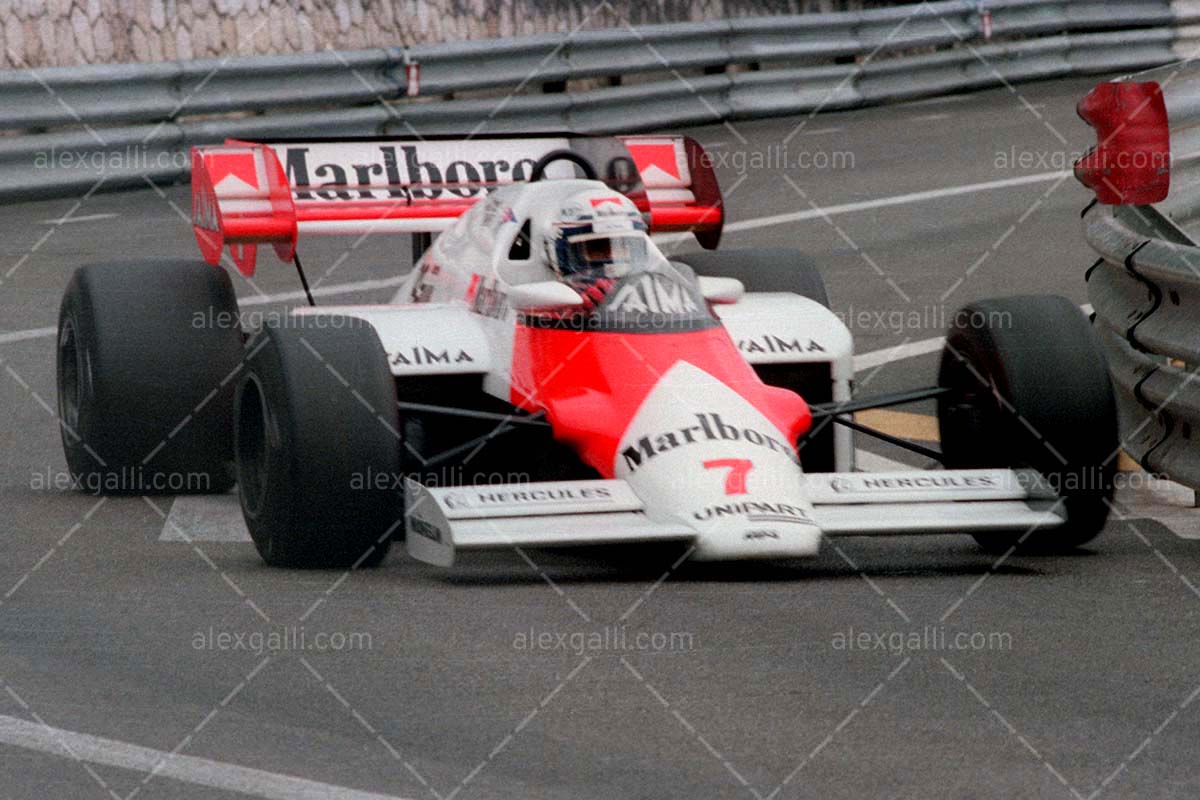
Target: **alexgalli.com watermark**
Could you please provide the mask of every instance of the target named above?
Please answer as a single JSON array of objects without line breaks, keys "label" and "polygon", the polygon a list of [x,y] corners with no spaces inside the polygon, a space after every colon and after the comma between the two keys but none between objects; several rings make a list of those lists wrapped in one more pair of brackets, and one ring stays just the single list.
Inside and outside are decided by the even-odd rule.
[{"label": "alexgalli.com watermark", "polygon": [[193,632],[191,643],[194,650],[217,652],[245,652],[257,655],[286,653],[371,651],[374,644],[372,634],[364,631],[308,631],[304,626],[283,625],[277,627],[259,630],[230,630],[211,627]]},{"label": "alexgalli.com watermark", "polygon": [[515,484],[530,484],[532,477],[529,473],[510,472],[471,471],[467,466],[450,466],[416,472],[396,472],[378,471],[370,469],[362,472],[355,472],[350,475],[349,488],[353,491],[405,491],[407,479],[417,483],[435,487],[458,486],[495,486]]},{"label": "alexgalli.com watermark", "polygon": [[1071,170],[1076,162],[1085,156],[1100,161],[1098,168],[1104,170],[1144,169],[1169,170],[1171,165],[1171,154],[1138,150],[1103,148],[1095,152],[1087,151],[1022,149],[1014,145],[1007,150],[995,151],[994,166],[997,170],[1030,170],[1034,169],[1064,171]]},{"label": "alexgalli.com watermark", "polygon": [[356,328],[364,326],[360,318],[336,314],[294,314],[286,310],[274,310],[242,309],[235,311],[215,310],[210,307],[192,312],[191,327],[195,329],[217,329],[221,330],[236,329],[248,331],[269,327],[304,330],[316,330]]},{"label": "alexgalli.com watermark", "polygon": [[816,149],[791,149],[785,144],[772,144],[762,148],[731,148],[710,146],[701,156],[702,165],[716,169],[730,169],[739,174],[755,171],[839,170],[853,170],[856,166],[855,154],[851,151]]},{"label": "alexgalli.com watermark", "polygon": [[152,469],[152,467],[134,466],[76,475],[49,467],[30,473],[29,488],[35,491],[67,492],[72,491],[94,494],[111,494],[157,492],[191,493],[211,491],[211,477],[208,473],[168,471],[162,472]]},{"label": "alexgalli.com watermark", "polygon": [[916,307],[894,308],[864,308],[851,305],[842,310],[835,310],[835,314],[851,331],[870,332],[886,331],[898,335],[935,331],[943,331],[951,327],[965,327],[975,329],[1003,329],[1012,327],[1012,317],[1010,312],[1000,311],[985,311],[947,306],[942,303]]},{"label": "alexgalli.com watermark", "polygon": [[190,155],[186,150],[160,149],[140,144],[132,144],[125,146],[102,147],[95,149],[75,149],[54,147],[36,153],[34,159],[34,169],[84,170],[99,173],[116,172],[147,172],[155,170],[187,169],[190,165]]},{"label": "alexgalli.com watermark", "polygon": [[862,630],[850,627],[833,635],[831,642],[832,649],[840,651],[865,652],[884,652],[897,656],[920,652],[949,652],[964,651],[987,652],[1007,652],[1013,649],[1013,634],[1002,631],[948,631],[942,625],[926,625],[919,629],[907,631],[878,631]]},{"label": "alexgalli.com watermark", "polygon": [[626,624],[614,624],[591,630],[556,630],[531,628],[519,631],[514,635],[513,648],[520,651],[539,652],[568,652],[578,656],[591,654],[638,652],[691,652],[694,648],[694,634],[689,632],[629,630]]}]

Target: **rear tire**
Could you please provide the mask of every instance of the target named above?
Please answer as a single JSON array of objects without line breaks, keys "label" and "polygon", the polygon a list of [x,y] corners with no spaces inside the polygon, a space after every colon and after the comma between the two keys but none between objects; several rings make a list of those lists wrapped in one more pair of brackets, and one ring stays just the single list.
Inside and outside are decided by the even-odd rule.
[{"label": "rear tire", "polygon": [[400,482],[400,424],[392,375],[378,335],[370,324],[354,318],[330,316],[312,317],[290,317],[288,327],[268,326],[248,343],[246,374],[238,386],[236,397],[235,449],[239,494],[244,516],[256,548],[268,565],[296,568],[376,567],[385,557],[394,531],[403,527],[403,488]]},{"label": "rear tire", "polygon": [[938,399],[938,418],[945,464],[950,469],[1000,467],[1037,469],[1062,496],[1068,519],[1063,527],[1015,534],[976,534],[975,539],[989,552],[1007,552],[1010,547],[1029,553],[1067,552],[1095,538],[1104,528],[1114,487],[1118,441],[1116,409],[1106,364],[1087,318],[1072,302],[1057,296],[1021,296],[975,302],[960,310],[948,333],[939,373],[939,385],[952,390]]},{"label": "rear tire", "polygon": [[233,385],[243,351],[237,302],[228,273],[201,261],[138,262],[89,265],[75,271],[60,306],[57,346],[57,395],[64,453],[74,484],[96,494],[169,494],[223,492],[231,487]]},{"label": "rear tire", "polygon": [[825,283],[815,263],[804,253],[793,249],[778,248],[774,249],[741,249],[697,252],[680,255],[675,259],[692,267],[698,275],[735,278],[742,282],[747,292],[790,292],[814,300],[829,309],[830,303]]},{"label": "rear tire", "polygon": [[[830,304],[824,280],[814,262],[799,250],[782,249],[744,249],[698,252],[681,255],[676,259],[692,267],[698,275],[735,278],[742,282],[748,292],[784,292],[796,294],[815,301],[829,309]],[[806,364],[758,364],[754,368],[764,383],[794,391],[811,404],[832,402],[832,379],[827,366]],[[814,425],[815,433],[802,438],[798,445],[802,466],[806,472],[829,472],[835,470],[834,424],[827,420]]]}]

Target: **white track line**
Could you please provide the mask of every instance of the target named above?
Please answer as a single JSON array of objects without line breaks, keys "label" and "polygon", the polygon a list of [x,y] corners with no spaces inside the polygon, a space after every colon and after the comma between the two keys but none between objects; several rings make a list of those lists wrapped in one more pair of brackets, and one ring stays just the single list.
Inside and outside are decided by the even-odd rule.
[{"label": "white track line", "polygon": [[159,541],[176,542],[248,542],[252,540],[245,522],[237,493],[232,492],[218,495],[183,495],[176,497],[160,532]]},{"label": "white track line", "polygon": [[939,351],[944,345],[945,337],[935,337],[930,339],[907,343],[861,354],[854,356],[854,369],[856,373],[875,368],[892,362],[920,356]]},{"label": "white track line", "polygon": [[965,102],[976,98],[972,95],[968,94],[959,94],[955,95],[948,95],[917,100],[909,101],[899,104],[900,108]]},{"label": "white track line", "polygon": [[[313,297],[331,296],[395,287],[401,284],[407,277],[407,272],[405,275],[324,286],[319,286],[312,289]],[[239,306],[260,305],[306,299],[303,289],[281,293],[261,295],[252,295],[238,300]]]},{"label": "white track line", "polygon": [[57,331],[57,327],[45,327],[25,330],[8,333],[0,334],[0,344],[5,344],[40,338],[53,337]]},{"label": "white track line", "polygon": [[[805,210],[739,221],[726,225],[723,231],[731,233],[782,224],[913,203],[1056,180],[1073,173],[1060,171],[1018,177],[1007,179],[924,191],[866,201]],[[315,296],[328,296],[398,286],[404,279],[404,275],[390,278],[318,287],[311,292]],[[239,306],[257,305],[305,299],[302,290],[275,294],[254,296],[239,299]],[[0,345],[32,339],[54,336],[57,328],[45,327],[0,334]],[[655,237],[657,241],[679,241],[691,234],[669,234]]]},{"label": "white track line", "polygon": [[[388,278],[368,280],[317,287],[312,290],[313,297],[332,296],[394,287],[402,283],[406,276],[396,276]],[[239,307],[260,305],[306,299],[302,290],[272,294],[247,296],[238,299]],[[56,327],[44,327],[0,334],[0,345],[40,338],[53,337],[57,331]]]},{"label": "white track line", "polygon": [[273,800],[404,800],[395,796],[366,792],[277,773],[191,756],[174,754],[124,742],[56,728],[10,716],[0,716],[0,743],[88,763],[104,765],[146,773],[195,785]]},{"label": "white track line", "polygon": [[[800,222],[889,207],[925,202],[953,197],[1060,180],[1074,173],[1067,171],[1055,171],[971,184],[947,187],[824,207],[815,207],[797,211],[737,221],[724,225],[724,233],[733,233],[789,223]],[[664,244],[686,241],[691,235],[687,233],[658,234],[653,237],[656,242]]]},{"label": "white track line", "polygon": [[[854,358],[854,368],[856,373],[871,369],[892,362],[920,356],[935,352],[941,349],[945,342],[945,337],[934,337],[929,339],[906,343],[890,348],[886,348],[857,355]],[[1091,315],[1094,311],[1092,304],[1082,304],[1079,309],[1086,315]]]},{"label": "white track line", "polygon": [[54,219],[41,220],[40,224],[58,226],[66,224],[82,223],[115,218],[119,216],[117,213],[98,213],[96,214],[77,216],[71,216]]},{"label": "white track line", "polygon": [[992,181],[922,191],[858,202],[792,212],[733,222],[724,226],[726,234],[783,224],[889,207],[929,201],[1032,184],[1052,182],[1074,174],[1068,171],[1055,171]]}]

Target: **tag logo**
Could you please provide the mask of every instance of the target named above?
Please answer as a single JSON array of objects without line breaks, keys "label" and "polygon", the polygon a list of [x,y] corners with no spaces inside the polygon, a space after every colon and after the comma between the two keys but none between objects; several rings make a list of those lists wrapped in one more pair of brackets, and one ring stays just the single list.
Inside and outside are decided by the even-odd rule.
[{"label": "tag logo", "polygon": [[220,232],[217,197],[209,186],[198,186],[193,198],[193,223],[195,227],[208,231]]},{"label": "tag logo", "polygon": [[618,209],[623,211],[624,207],[620,197],[616,196],[606,196],[608,197],[590,198],[590,204],[594,210],[606,205],[615,205]]},{"label": "tag logo", "polygon": [[647,273],[637,280],[625,284],[618,288],[606,309],[618,313],[631,313],[679,314],[699,312],[700,308],[690,292],[680,283],[658,273]]}]

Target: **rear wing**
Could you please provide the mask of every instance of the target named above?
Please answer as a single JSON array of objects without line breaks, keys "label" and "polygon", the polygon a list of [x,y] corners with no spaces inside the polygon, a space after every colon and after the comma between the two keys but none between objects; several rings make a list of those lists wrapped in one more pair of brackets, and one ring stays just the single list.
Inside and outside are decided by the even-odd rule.
[{"label": "rear wing", "polygon": [[[644,213],[652,232],[692,232],[703,247],[715,249],[723,226],[723,201],[711,161],[700,144],[685,136],[594,137],[541,135],[520,137],[410,138],[264,143],[231,140],[222,145],[197,147],[192,150],[193,225],[201,253],[210,264],[218,264],[226,246],[241,273],[254,274],[258,245],[271,245],[282,261],[294,259],[299,234],[431,233],[443,230],[494,187],[526,180],[535,161],[554,150],[569,149],[589,159],[609,186],[630,197]],[[573,166],[559,161],[548,166],[548,177],[571,177]]]}]

